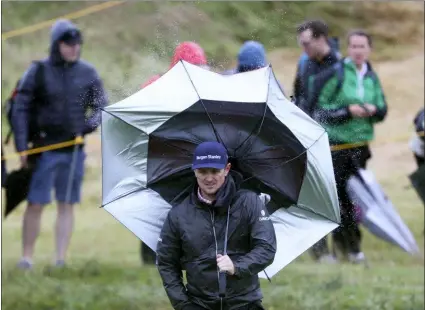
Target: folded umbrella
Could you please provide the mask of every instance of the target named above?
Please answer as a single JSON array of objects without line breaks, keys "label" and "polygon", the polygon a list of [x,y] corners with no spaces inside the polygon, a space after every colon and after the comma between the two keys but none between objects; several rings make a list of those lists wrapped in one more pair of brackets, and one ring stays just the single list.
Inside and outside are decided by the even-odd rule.
[{"label": "folded umbrella", "polygon": [[32,176],[37,160],[41,154],[33,154],[28,157],[28,167],[22,168],[9,172],[6,177],[4,186],[6,203],[5,210],[5,218],[14,210],[20,205],[20,203],[26,200],[29,192],[30,184]]},{"label": "folded umbrella", "polygon": [[195,180],[191,167],[193,151],[198,144],[205,141],[220,141],[227,148],[233,168],[243,176],[242,187],[271,196],[271,200],[267,206],[277,234],[277,253],[273,264],[266,269],[267,275],[272,276],[320,239],[338,226],[340,216],[328,138],[325,130],[285,97],[270,67],[235,75],[224,76],[181,61],[150,86],[117,103],[106,107],[102,112],[102,159],[103,207],[151,248],[155,250],[162,226],[169,210],[187,196]]},{"label": "folded umbrella", "polygon": [[5,200],[6,198],[5,215],[4,213],[5,219],[22,201],[26,200],[28,194],[32,173],[32,169],[28,168],[22,168],[8,173],[5,183]]},{"label": "folded umbrella", "polygon": [[360,220],[361,224],[373,234],[378,237],[401,248],[405,251],[411,254],[421,254],[413,235],[402,219],[387,196],[384,192],[371,171],[360,169],[355,174],[349,178],[347,185],[347,191],[353,203],[361,209],[361,216]]}]

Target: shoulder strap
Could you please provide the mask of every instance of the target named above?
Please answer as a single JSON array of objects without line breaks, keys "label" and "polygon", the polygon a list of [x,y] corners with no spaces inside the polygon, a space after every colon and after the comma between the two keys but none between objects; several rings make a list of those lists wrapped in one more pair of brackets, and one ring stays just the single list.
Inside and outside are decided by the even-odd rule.
[{"label": "shoulder strap", "polygon": [[336,72],[337,80],[338,80],[337,85],[337,91],[339,91],[342,87],[344,80],[344,65],[341,60],[337,64]]},{"label": "shoulder strap", "polygon": [[308,57],[303,54],[301,57],[299,64],[300,68],[300,76],[302,77],[304,76],[307,65],[308,59],[309,61]]},{"label": "shoulder strap", "polygon": [[35,79],[35,87],[36,97],[40,97],[44,95],[44,83],[45,85],[44,76],[44,65],[42,61],[35,61],[36,66]]},{"label": "shoulder strap", "polygon": [[[323,88],[329,80],[335,76],[340,69],[340,63],[338,62],[336,63],[315,75],[314,75],[309,78],[308,99],[310,108],[313,114],[316,109],[318,100],[320,95]],[[331,96],[330,100],[333,100],[338,91],[339,85],[336,86],[337,90]]]},{"label": "shoulder strap", "polygon": [[335,90],[331,98],[331,101],[334,101],[337,96],[342,88],[344,80],[344,64],[342,59],[341,61],[336,62],[334,66],[335,68],[335,72],[337,80],[337,84],[335,88]]}]

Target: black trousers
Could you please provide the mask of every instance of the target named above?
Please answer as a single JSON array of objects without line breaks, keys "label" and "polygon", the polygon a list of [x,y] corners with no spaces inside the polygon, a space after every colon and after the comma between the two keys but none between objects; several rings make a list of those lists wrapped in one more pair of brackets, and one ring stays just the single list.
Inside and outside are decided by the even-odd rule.
[{"label": "black trousers", "polygon": [[[335,248],[342,252],[345,256],[348,253],[357,253],[361,251],[360,245],[362,236],[358,225],[355,218],[355,210],[349,198],[346,188],[347,182],[350,176],[359,168],[366,169],[367,161],[371,158],[371,154],[369,146],[363,146],[355,148],[332,152],[332,159],[334,168],[335,178],[341,213],[341,225],[332,232],[333,239]],[[319,257],[330,253],[327,241],[327,237],[324,237],[311,248],[311,253],[315,259],[321,258]]]},{"label": "black trousers", "polygon": [[344,151],[342,151],[339,155],[337,151],[333,158],[335,173],[338,194],[341,212],[341,226],[333,231],[333,240],[335,245],[343,254],[352,253],[357,253],[361,251],[361,242],[362,236],[357,222],[355,216],[355,210],[346,190],[347,182],[351,175],[355,173],[357,169],[361,168],[366,169],[367,162],[371,157],[369,146],[363,146]]},{"label": "black trousers", "polygon": [[417,164],[418,168],[419,167],[425,163],[425,158],[423,157],[417,156],[419,155],[414,154],[415,160]]}]

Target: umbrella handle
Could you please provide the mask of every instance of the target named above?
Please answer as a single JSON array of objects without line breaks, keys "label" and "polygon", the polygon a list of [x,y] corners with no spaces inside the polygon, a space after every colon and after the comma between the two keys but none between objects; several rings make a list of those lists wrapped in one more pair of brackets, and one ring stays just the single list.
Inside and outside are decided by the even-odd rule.
[{"label": "umbrella handle", "polygon": [[227,274],[224,272],[220,272],[219,275],[219,297],[223,298],[224,296],[225,298],[226,293],[227,277],[226,279]]}]

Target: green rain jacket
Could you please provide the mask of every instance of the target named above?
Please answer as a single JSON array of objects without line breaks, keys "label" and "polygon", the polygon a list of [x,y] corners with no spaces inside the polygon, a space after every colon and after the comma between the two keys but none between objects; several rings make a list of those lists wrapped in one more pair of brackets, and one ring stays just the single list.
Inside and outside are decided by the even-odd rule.
[{"label": "green rain jacket", "polygon": [[[342,60],[329,69],[317,75],[310,77],[309,82],[309,100],[316,103],[312,117],[326,129],[331,145],[340,144],[366,142],[373,140],[374,136],[374,124],[383,121],[387,113],[387,106],[384,94],[379,79],[369,63],[367,63],[367,69],[362,78],[358,76],[355,64],[347,58]],[[372,104],[377,107],[377,112],[373,117],[365,118],[352,117],[348,109],[348,105],[357,104],[362,105],[366,103]]]}]

